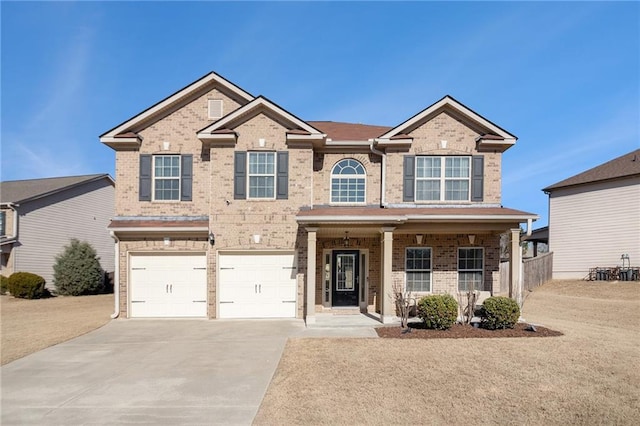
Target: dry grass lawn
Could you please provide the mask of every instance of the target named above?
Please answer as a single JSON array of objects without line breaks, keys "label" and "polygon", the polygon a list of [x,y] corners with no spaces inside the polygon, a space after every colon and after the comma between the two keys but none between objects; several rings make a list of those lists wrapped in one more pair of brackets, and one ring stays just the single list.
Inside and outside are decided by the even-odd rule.
[{"label": "dry grass lawn", "polygon": [[107,323],[114,308],[114,294],[74,297],[59,297],[33,300],[19,299],[9,296],[0,296],[1,340],[0,356],[2,365],[50,346],[63,342],[91,331]]},{"label": "dry grass lawn", "polygon": [[378,425],[401,424],[523,424],[546,425],[585,424],[638,424],[640,420],[640,314],[640,283],[599,283],[558,281],[549,283],[529,294],[522,313],[525,319],[563,332],[565,336],[543,338],[402,340],[394,339],[294,339],[290,340],[254,422],[258,425],[331,424],[366,424]]}]

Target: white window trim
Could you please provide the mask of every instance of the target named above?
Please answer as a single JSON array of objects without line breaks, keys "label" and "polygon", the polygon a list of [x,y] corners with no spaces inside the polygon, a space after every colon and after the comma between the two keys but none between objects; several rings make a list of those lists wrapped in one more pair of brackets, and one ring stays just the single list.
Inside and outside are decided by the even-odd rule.
[{"label": "white window trim", "polygon": [[[485,277],[484,270],[486,265],[485,262],[485,254],[484,247],[474,247],[458,247],[457,252],[456,268],[457,274],[457,284],[456,288],[458,292],[465,291],[469,290],[460,290],[459,272],[481,272],[482,276],[481,281],[482,288],[477,291],[484,291],[485,283]],[[459,269],[460,255],[460,249],[472,249],[481,250],[482,254],[482,270],[474,269]],[[472,290],[476,290],[475,288]]]},{"label": "white window trim", "polygon": [[[179,202],[181,199],[182,193],[181,195],[182,181],[181,183],[182,175],[182,162],[181,155],[177,154],[159,154],[152,156],[152,186],[151,190],[152,194],[152,201],[162,203],[172,203]],[[155,173],[156,169],[155,165],[156,159],[162,157],[178,157],[178,177],[156,177]],[[174,180],[178,180],[178,195],[177,199],[156,199],[156,179]]]},{"label": "white window trim", "polygon": [[[329,187],[330,189],[330,196],[329,203],[332,205],[365,205],[367,197],[367,174],[366,169],[363,164],[359,161],[353,158],[343,158],[335,163],[331,170]],[[364,200],[360,202],[361,201],[355,201],[339,202],[333,201],[333,179],[349,178],[345,175],[335,174],[333,172],[336,166],[344,160],[351,160],[356,162],[361,165],[365,173],[361,175],[351,175],[359,178],[361,177],[364,181]]]},{"label": "white window trim", "polygon": [[[208,99],[207,105],[208,113],[208,118],[211,120],[216,120],[222,118],[224,115],[223,108],[224,110],[224,104],[222,99]],[[220,115],[213,115],[212,112],[212,104],[213,106],[216,102],[219,106],[220,107],[215,109],[219,109]]]},{"label": "white window trim", "polygon": [[[405,285],[405,290],[412,293],[421,294],[429,294],[433,293],[433,288],[434,284],[433,279],[433,248],[426,246],[413,246],[409,247],[405,247],[404,267]],[[430,280],[429,284],[430,290],[426,291],[422,290],[409,290],[408,287],[407,272],[409,272],[407,269],[407,254],[409,249],[430,249],[430,262],[431,268],[427,270],[425,269],[413,269],[409,271],[414,272],[430,272]]]},{"label": "white window trim", "polygon": [[[444,156],[422,155],[417,155],[414,167],[414,199],[416,203],[451,203],[470,202],[471,190],[472,157],[467,155],[457,156]],[[446,177],[446,158],[469,158],[469,176],[465,178],[455,177]],[[418,178],[418,158],[429,158],[440,159],[440,177]],[[440,192],[440,199],[436,200],[428,200],[418,199],[418,181],[430,181],[439,180]],[[458,200],[446,200],[446,188],[445,181],[467,181],[468,185],[467,198]]]},{"label": "white window trim", "polygon": [[[277,158],[277,153],[274,151],[247,151],[246,178],[246,192],[247,200],[252,200],[256,201],[265,200],[275,200],[277,195],[277,173],[278,169]],[[273,174],[252,174],[250,170],[250,161],[251,155],[256,153],[261,154],[272,154],[274,158],[274,165]],[[273,197],[252,197],[251,194],[250,187],[251,177],[268,177],[273,176]]]}]

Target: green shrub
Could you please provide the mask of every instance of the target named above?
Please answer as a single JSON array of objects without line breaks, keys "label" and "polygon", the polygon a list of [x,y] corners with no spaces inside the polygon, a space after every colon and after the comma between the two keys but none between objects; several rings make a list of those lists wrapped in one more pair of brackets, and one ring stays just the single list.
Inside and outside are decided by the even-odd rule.
[{"label": "green shrub", "polygon": [[72,239],[69,245],[65,247],[63,252],[56,257],[56,261],[54,265],[54,282],[58,294],[75,296],[89,294],[96,294],[102,292],[104,285],[104,273],[100,265],[95,249],[88,242],[81,242],[76,239]]},{"label": "green shrub", "polygon": [[7,293],[9,290],[9,277],[5,277],[4,275],[0,275],[0,294],[7,294]]},{"label": "green shrub", "polygon": [[483,327],[492,330],[498,329],[513,328],[517,322],[520,316],[520,309],[516,301],[507,297],[499,296],[487,298],[484,302],[480,314]]},{"label": "green shrub", "polygon": [[15,272],[8,279],[8,290],[15,298],[36,299],[48,296],[49,294],[45,287],[45,279],[38,275],[27,272]]},{"label": "green shrub", "polygon": [[8,289],[8,277],[3,276],[5,275],[0,275],[0,294],[4,295],[5,294],[7,293]]},{"label": "green shrub", "polygon": [[448,329],[456,322],[458,313],[458,305],[455,299],[450,294],[443,294],[441,295],[431,295],[423,297],[418,301],[417,308],[418,315],[424,322],[426,327],[430,329],[437,329],[441,330]]}]

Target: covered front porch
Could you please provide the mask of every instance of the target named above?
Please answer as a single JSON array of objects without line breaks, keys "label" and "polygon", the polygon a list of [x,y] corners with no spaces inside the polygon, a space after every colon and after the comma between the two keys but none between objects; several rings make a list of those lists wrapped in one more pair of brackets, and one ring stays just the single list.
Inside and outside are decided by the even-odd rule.
[{"label": "covered front porch", "polygon": [[468,289],[477,289],[489,296],[500,292],[499,264],[500,260],[500,234],[509,231],[512,267],[509,296],[516,299],[520,298],[520,223],[536,219],[535,215],[509,209],[493,208],[419,208],[322,207],[301,211],[297,217],[299,226],[306,231],[306,270],[304,315],[308,326],[329,317],[333,323],[340,323],[336,318],[360,315],[369,320],[387,324],[397,320],[393,290],[399,286],[411,291],[415,297],[437,293],[455,294]]}]

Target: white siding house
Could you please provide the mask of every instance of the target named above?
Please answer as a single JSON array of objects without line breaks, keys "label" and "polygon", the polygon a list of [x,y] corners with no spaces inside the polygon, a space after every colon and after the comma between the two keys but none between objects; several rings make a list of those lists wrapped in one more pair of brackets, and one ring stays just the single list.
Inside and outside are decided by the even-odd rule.
[{"label": "white siding house", "polygon": [[637,150],[550,186],[543,190],[549,195],[549,250],[554,252],[553,279],[583,279],[588,276],[590,268],[622,266],[622,254],[628,254],[632,266],[637,267],[640,263],[640,150]]},{"label": "white siding house", "polygon": [[96,250],[102,267],[107,273],[114,272],[114,242],[106,228],[114,214],[114,180],[106,174],[14,181],[0,182],[2,215],[5,224],[0,242],[2,249],[2,275],[7,276],[14,272],[30,272],[45,277],[47,288],[54,290],[53,267],[56,257],[73,238],[90,243]]}]

